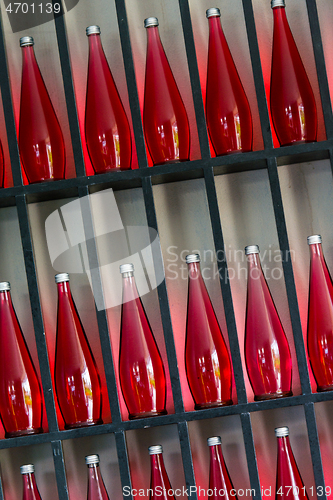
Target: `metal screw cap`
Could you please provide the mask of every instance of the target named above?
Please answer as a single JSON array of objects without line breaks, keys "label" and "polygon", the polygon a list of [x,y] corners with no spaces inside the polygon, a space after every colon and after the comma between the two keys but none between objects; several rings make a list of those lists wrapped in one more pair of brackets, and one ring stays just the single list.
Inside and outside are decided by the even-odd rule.
[{"label": "metal screw cap", "polygon": [[221,13],[219,8],[209,8],[206,12],[206,17],[207,19],[211,17],[221,17]]},{"label": "metal screw cap", "polygon": [[195,262],[199,262],[201,261],[200,256],[199,254],[188,254],[185,259],[187,264]]},{"label": "metal screw cap", "polygon": [[289,435],[289,428],[286,426],[282,427],[275,428],[275,433],[276,437],[285,437]]},{"label": "metal screw cap", "polygon": [[88,36],[94,34],[100,34],[101,32],[101,30],[99,26],[95,25],[91,25],[86,28],[86,35]]},{"label": "metal screw cap", "polygon": [[307,239],[308,245],[319,243],[322,243],[322,240],[321,235],[310,235],[312,236],[308,236]]},{"label": "metal screw cap", "polygon": [[122,274],[130,272],[134,272],[134,265],[130,263],[131,264],[124,264],[119,266],[120,272]]},{"label": "metal screw cap", "polygon": [[10,291],[11,287],[9,282],[5,281],[4,282],[0,282],[0,291]]},{"label": "metal screw cap", "polygon": [[33,37],[29,36],[25,36],[21,38],[20,39],[20,47],[27,46],[29,46],[34,45],[34,41]]},{"label": "metal screw cap", "polygon": [[257,245],[250,245],[245,247],[245,255],[254,254],[259,254],[259,246]]},{"label": "metal screw cap", "polygon": [[25,474],[34,473],[35,469],[34,465],[32,464],[28,464],[20,467],[20,470],[21,474]]},{"label": "metal screw cap", "polygon": [[60,273],[55,275],[55,281],[58,285],[58,283],[67,282],[69,281],[69,274],[67,273]]},{"label": "metal screw cap", "polygon": [[211,437],[207,439],[207,445],[210,446],[220,445],[221,443],[221,437],[219,436],[214,436],[216,437]]},{"label": "metal screw cap", "polygon": [[271,7],[272,9],[278,7],[285,7],[285,1],[283,0],[271,0]]},{"label": "metal screw cap", "polygon": [[157,18],[155,17],[149,17],[144,20],[144,27],[146,28],[155,26],[159,26],[159,23]]},{"label": "metal screw cap", "polygon": [[89,455],[85,456],[85,461],[86,465],[97,464],[99,464],[100,461],[99,456],[98,454],[92,454],[94,455]]},{"label": "metal screw cap", "polygon": [[159,454],[163,452],[163,448],[162,445],[153,445],[148,448],[149,454],[150,455]]}]

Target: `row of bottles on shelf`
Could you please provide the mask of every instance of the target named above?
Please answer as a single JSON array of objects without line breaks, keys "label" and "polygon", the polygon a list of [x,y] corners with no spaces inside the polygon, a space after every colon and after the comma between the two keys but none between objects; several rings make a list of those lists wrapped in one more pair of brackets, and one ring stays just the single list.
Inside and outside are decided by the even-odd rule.
[{"label": "row of bottles on shelf", "polygon": [[[166,414],[166,379],[162,358],[134,281],[134,265],[125,263],[119,267],[123,277],[123,299],[121,317],[119,365],[119,376],[122,393],[131,419]],[[54,378],[56,395],[66,428],[71,428],[102,423],[101,415],[102,403],[101,385],[98,370],[70,291],[68,273],[60,273],[55,276],[58,289],[57,331]],[[228,351],[203,279],[200,272],[200,258],[198,254],[191,254],[186,257],[189,274],[188,301],[185,348],[185,365],[188,384],[195,403],[195,410],[232,404],[232,367]],[[256,400],[260,400],[291,396],[292,365],[289,345],[261,267],[258,246],[252,245],[245,248],[248,261],[248,283],[245,338],[245,358],[247,371]],[[0,287],[0,414],[7,438],[42,431],[42,399],[38,379],[11,301],[9,282],[1,282]],[[320,235],[308,236],[311,256],[308,332],[308,354],[319,391],[333,390],[333,284],[322,252]]]},{"label": "row of bottles on shelf", "polygon": [[[290,444],[288,427],[280,427],[275,429],[275,433],[278,443],[276,486],[276,498],[298,500],[302,498],[307,499],[308,495],[296,463]],[[219,500],[223,498],[227,500],[237,499],[237,491],[234,487],[231,479],[222,453],[221,440],[219,436],[208,438],[207,443],[210,449],[209,484],[207,491],[208,498]],[[163,500],[175,498],[178,491],[172,488],[165,466],[163,458],[163,449],[161,445],[154,445],[149,447],[149,452],[151,459],[151,479],[149,493],[150,500],[159,498]],[[85,461],[88,467],[88,485],[87,500],[110,500],[99,467],[100,460],[97,454],[85,456]],[[29,464],[21,466],[21,473],[23,477],[23,500],[41,500],[34,474],[34,465]],[[126,485],[123,489],[125,496],[129,496],[132,490]],[[239,492],[244,494],[244,489]]]},{"label": "row of bottles on shelf", "polygon": [[[101,44],[99,26],[89,26],[86,31],[89,41],[89,55],[85,123],[85,135],[88,152],[95,172],[99,173],[117,170],[131,169],[131,135],[129,123]],[[146,142],[154,164],[189,160],[190,150],[190,129],[186,110],[161,42],[158,31],[158,20],[153,16],[144,21],[148,36],[143,117],[143,122]],[[317,111],[313,92],[286,18],[284,0],[272,0],[274,19],[273,50],[270,98],[272,121],[281,146],[297,143],[317,141]],[[206,115],[208,131],[216,155],[251,151],[253,131],[250,106],[219,21],[220,11],[217,7],[206,11],[210,25],[206,98]],[[26,36],[20,39],[20,44],[23,49],[23,63],[19,131],[19,145],[22,164],[29,183],[63,179],[65,174],[65,147],[61,129],[34,55],[32,37]],[[0,147],[0,164],[3,172],[3,155]]]}]

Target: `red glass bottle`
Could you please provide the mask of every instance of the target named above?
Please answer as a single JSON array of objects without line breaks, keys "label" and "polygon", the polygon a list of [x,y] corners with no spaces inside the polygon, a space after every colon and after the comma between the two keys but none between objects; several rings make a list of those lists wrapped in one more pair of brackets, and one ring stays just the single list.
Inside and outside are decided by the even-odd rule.
[{"label": "red glass bottle", "polygon": [[291,387],[292,377],[292,361],[288,342],[261,267],[259,255],[259,247],[255,245],[245,247],[245,253],[247,256],[248,266],[247,304],[246,315],[245,338],[245,358],[248,375],[255,397],[255,401],[270,399],[292,395]]},{"label": "red glass bottle", "polygon": [[144,25],[147,30],[147,49],[143,119],[146,142],[154,165],[172,162],[189,160],[190,142],[190,134],[187,113],[161,42],[158,30],[158,19],[153,16],[144,20]]},{"label": "red glass bottle", "polygon": [[209,485],[209,489],[213,491],[213,495],[209,496],[210,499],[215,500],[219,500],[223,498],[225,500],[231,500],[234,498],[237,500],[237,495],[234,494],[235,490],[231,481],[223,456],[221,446],[221,438],[217,436],[215,437],[208,438],[207,442],[210,449],[210,466]]},{"label": "red glass bottle", "polygon": [[288,427],[280,427],[275,429],[275,434],[277,438],[278,449],[277,464],[276,493],[275,500],[293,500],[308,499],[308,497],[291,448],[289,438],[289,431]]},{"label": "red glass bottle", "polygon": [[23,481],[23,500],[42,500],[39,492],[37,486],[34,473],[35,469],[33,464],[28,464],[20,467],[21,472]]},{"label": "red glass bottle", "polygon": [[322,240],[320,235],[308,236],[308,241],[311,259],[309,293],[307,339],[309,359],[316,382],[318,392],[322,391],[333,390],[333,287],[332,280],[325,261],[322,249]]},{"label": "red glass bottle", "polygon": [[122,392],[129,414],[130,419],[166,414],[166,384],[165,373],[162,359],[136,287],[134,276],[134,267],[131,263],[119,266],[123,277],[123,299],[121,317],[120,348],[119,359],[119,375]]},{"label": "red glass bottle", "polygon": [[24,170],[30,183],[63,179],[65,172],[65,147],[62,132],[56,115],[36,60],[33,47],[34,41],[32,37],[27,36],[20,39],[23,59],[19,126],[19,141],[20,155]]},{"label": "red glass bottle", "polygon": [[42,400],[40,387],[36,372],[15,312],[10,295],[10,283],[1,281],[0,286],[0,413],[6,437],[14,437],[42,432]]},{"label": "red glass bottle", "polygon": [[209,134],[216,156],[237,152],[252,151],[253,132],[251,110],[242,84],[221,26],[220,18],[221,14],[219,8],[211,8],[206,11],[206,16],[209,21],[209,41],[206,98],[206,117]]},{"label": "red glass bottle", "polygon": [[171,499],[175,499],[174,495],[171,495],[172,489],[165,467],[163,457],[163,449],[161,445],[155,445],[149,447],[149,453],[151,460],[151,479],[149,500],[157,500],[159,499],[164,500]]},{"label": "red glass bottle", "polygon": [[317,113],[314,95],[306,72],[289,26],[286,15],[284,0],[272,0],[271,4],[273,9],[274,23],[270,95],[271,114],[275,131],[281,146],[304,142],[314,142],[317,138]]},{"label": "red glass bottle", "polygon": [[200,271],[200,256],[196,254],[186,255],[186,262],[188,266],[189,278],[185,354],[185,364],[187,379],[195,404],[195,410],[232,404],[232,372],[229,354],[218,323],[216,316]]},{"label": "red glass bottle", "polygon": [[69,285],[69,276],[66,272],[55,275],[58,291],[58,303],[55,369],[55,387],[59,405],[65,424],[66,429],[102,423],[101,415],[102,399],[100,379],[94,358],[77,311],[72,297]]},{"label": "red glass bottle", "polygon": [[87,500],[110,500],[107,492],[105,486],[100,470],[99,465],[100,462],[99,455],[89,455],[85,457],[85,461],[88,468],[88,489]]},{"label": "red glass bottle", "polygon": [[101,32],[99,26],[90,26],[85,30],[89,40],[89,55],[85,121],[85,134],[88,152],[96,174],[110,171],[130,169],[132,148],[131,141],[131,133],[127,117],[106,58],[102,46],[100,36]]}]

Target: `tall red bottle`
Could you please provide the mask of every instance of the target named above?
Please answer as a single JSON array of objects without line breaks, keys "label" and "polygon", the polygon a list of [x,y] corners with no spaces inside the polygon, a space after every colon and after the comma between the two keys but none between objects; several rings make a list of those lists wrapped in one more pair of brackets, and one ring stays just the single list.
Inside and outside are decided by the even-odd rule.
[{"label": "tall red bottle", "polygon": [[163,457],[163,449],[161,445],[155,445],[149,447],[149,453],[151,460],[151,479],[149,500],[157,500],[159,499],[164,500],[171,499],[175,499],[174,495],[170,494],[172,492],[172,488],[165,468]]},{"label": "tall red bottle", "polygon": [[131,143],[131,134],[128,120],[103,50],[101,42],[99,26],[90,26],[85,29],[89,40],[89,55],[85,121],[85,134],[88,152],[96,174],[110,171],[130,169],[132,148]]},{"label": "tall red bottle", "polygon": [[69,285],[69,275],[65,273],[55,275],[58,291],[58,303],[55,369],[55,387],[59,405],[65,424],[66,429],[102,423],[101,414],[102,400],[100,379],[94,358],[73,300]]},{"label": "tall red bottle", "polygon": [[322,249],[322,240],[320,235],[308,236],[308,241],[311,259],[309,293],[307,339],[309,359],[319,392],[329,390],[333,390],[333,287],[332,280],[325,261]]},{"label": "tall red bottle", "polygon": [[245,248],[245,254],[247,255],[248,265],[247,305],[246,314],[245,341],[245,358],[248,375],[256,400],[270,399],[292,395],[291,387],[292,377],[292,364],[290,351],[287,339],[262,270],[259,257],[259,248],[256,244]]},{"label": "tall red bottle", "polygon": [[217,156],[237,152],[251,151],[253,134],[251,110],[243,87],[221,26],[220,18],[221,14],[219,8],[211,8],[206,11],[206,16],[209,21],[209,41],[206,98],[206,114],[207,126],[214,150]]},{"label": "tall red bottle", "polygon": [[40,387],[36,372],[11,301],[10,286],[9,282],[0,282],[0,413],[6,437],[15,437],[42,432],[42,400]]},{"label": "tall red bottle", "polygon": [[35,469],[33,464],[28,464],[20,467],[21,472],[23,481],[23,500],[42,500],[39,492],[37,486],[34,473]]},{"label": "tall red bottle", "polygon": [[271,74],[270,101],[271,112],[274,128],[281,146],[302,142],[312,142],[317,140],[317,111],[313,92],[287,20],[284,0],[272,0],[271,4],[273,11],[274,19],[273,48]]},{"label": "tall red bottle", "polygon": [[89,455],[85,457],[85,461],[88,468],[88,487],[87,500],[110,500],[107,492],[105,486],[100,470],[99,465],[100,462],[99,455]]},{"label": "tall red bottle", "polygon": [[277,464],[276,493],[275,500],[293,500],[308,499],[308,497],[291,448],[289,438],[289,427],[280,427],[275,429],[275,434],[277,438],[278,449]]},{"label": "tall red bottle", "polygon": [[234,493],[235,491],[226,466],[222,452],[221,445],[221,438],[217,436],[215,437],[208,438],[207,442],[210,449],[210,464],[209,485],[209,489],[213,491],[213,495],[208,497],[213,500],[218,500],[222,499],[227,500],[237,499],[237,495]]},{"label": "tall red bottle", "polygon": [[21,95],[19,129],[19,141],[20,155],[24,170],[30,183],[63,179],[65,172],[65,150],[63,137],[59,123],[37,63],[33,49],[34,41],[32,37],[26,36],[20,39],[20,45],[22,49],[23,62],[22,73]]},{"label": "tall red bottle", "polygon": [[191,254],[186,256],[189,274],[188,297],[185,355],[185,363],[187,379],[195,404],[195,410],[232,404],[232,370],[228,351],[224,340],[211,302],[200,271],[200,256],[196,254]]},{"label": "tall red bottle", "polygon": [[120,348],[119,359],[119,375],[122,392],[129,414],[130,419],[166,414],[166,384],[165,373],[162,359],[136,287],[134,276],[134,267],[131,263],[119,266],[123,277],[123,300],[121,316]]},{"label": "tall red bottle", "polygon": [[158,19],[154,17],[149,17],[144,22],[148,37],[147,48],[143,119],[146,142],[154,165],[172,162],[189,160],[190,140],[190,134],[187,113],[161,42],[158,30]]}]

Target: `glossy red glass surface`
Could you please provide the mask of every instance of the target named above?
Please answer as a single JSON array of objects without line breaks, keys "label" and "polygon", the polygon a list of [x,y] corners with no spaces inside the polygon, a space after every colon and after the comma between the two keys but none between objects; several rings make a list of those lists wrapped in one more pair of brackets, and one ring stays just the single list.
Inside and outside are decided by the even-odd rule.
[{"label": "glossy red glass surface", "polygon": [[143,120],[146,142],[154,165],[163,163],[188,160],[190,148],[190,134],[187,113],[161,42],[157,26],[147,27],[147,50],[145,84]]},{"label": "glossy red glass surface", "polygon": [[218,16],[209,17],[209,41],[206,98],[206,117],[209,134],[216,155],[222,155],[237,152],[251,151],[253,134],[252,119],[250,107],[230,51]]},{"label": "glossy red glass surface", "polygon": [[300,474],[290,445],[289,436],[279,437],[277,439],[278,448],[277,465],[276,491],[275,500],[293,500],[308,499],[308,497]]},{"label": "glossy red glass surface", "polygon": [[104,484],[100,469],[98,464],[92,464],[88,466],[88,489],[87,500],[110,500]]},{"label": "glossy red glass surface", "polygon": [[82,325],[73,300],[68,282],[58,283],[58,303],[55,372],[55,387],[59,405],[65,424],[66,429],[102,423],[101,417],[102,401],[100,380],[94,358]]},{"label": "glossy red glass surface", "polygon": [[159,454],[150,455],[151,461],[151,480],[150,489],[153,491],[150,491],[149,500],[159,500],[175,499],[174,495],[171,495],[172,487],[169,480],[165,467],[162,453],[157,453]]},{"label": "glossy red glass surface", "polygon": [[60,126],[48,93],[35,57],[33,46],[24,46],[22,50],[23,61],[19,129],[19,143],[20,155],[24,170],[30,183],[63,179],[65,172],[65,150],[63,137]]},{"label": "glossy red glass surface", "polygon": [[273,9],[274,21],[273,46],[270,94],[271,115],[276,133],[281,146],[302,142],[312,142],[317,140],[317,114],[314,96],[311,86],[288,23],[284,7],[277,7]]},{"label": "glossy red glass surface", "polygon": [[322,245],[318,243],[309,245],[311,258],[309,297],[307,338],[308,350],[309,357],[312,369],[317,385],[317,391],[333,390],[333,287],[332,280],[327,267],[322,250]]},{"label": "glossy red glass surface", "polygon": [[123,300],[121,318],[120,349],[119,358],[119,375],[122,392],[129,414],[129,419],[166,414],[166,382],[164,368],[162,359],[136,287],[134,276],[123,277]]},{"label": "glossy red glass surface", "polygon": [[127,117],[112,75],[103,50],[99,33],[88,36],[89,42],[89,58],[86,102],[85,123],[85,134],[88,151],[95,173],[100,173],[117,170],[125,170],[130,169],[132,148],[131,141],[131,133]]},{"label": "glossy red glass surface", "polygon": [[[210,450],[210,464],[209,485],[209,489],[213,490],[213,495],[208,497],[212,500],[231,500],[234,498],[237,500],[237,495],[234,494],[235,491],[228,472],[224,459],[222,452],[221,445],[209,446]],[[230,495],[231,489],[233,491]]]},{"label": "glossy red glass surface", "polygon": [[0,413],[6,437],[12,437],[38,433],[42,432],[42,400],[40,387],[36,372],[13,307],[9,291],[0,291]]},{"label": "glossy red glass surface", "polygon": [[186,374],[190,390],[195,403],[195,409],[200,409],[227,405],[232,404],[232,370],[229,355],[216,316],[200,271],[200,264],[196,262],[188,263],[189,278],[186,334],[185,357]]},{"label": "glossy red glass surface", "polygon": [[28,474],[24,474],[22,475],[23,483],[23,500],[42,500],[39,492],[37,486],[34,473],[30,473]]},{"label": "glossy red glass surface", "polygon": [[256,400],[269,399],[292,395],[291,389],[292,375],[292,364],[290,351],[287,339],[277,312],[260,264],[259,254],[249,254],[248,259],[248,276],[245,342],[245,358],[248,375]]}]

